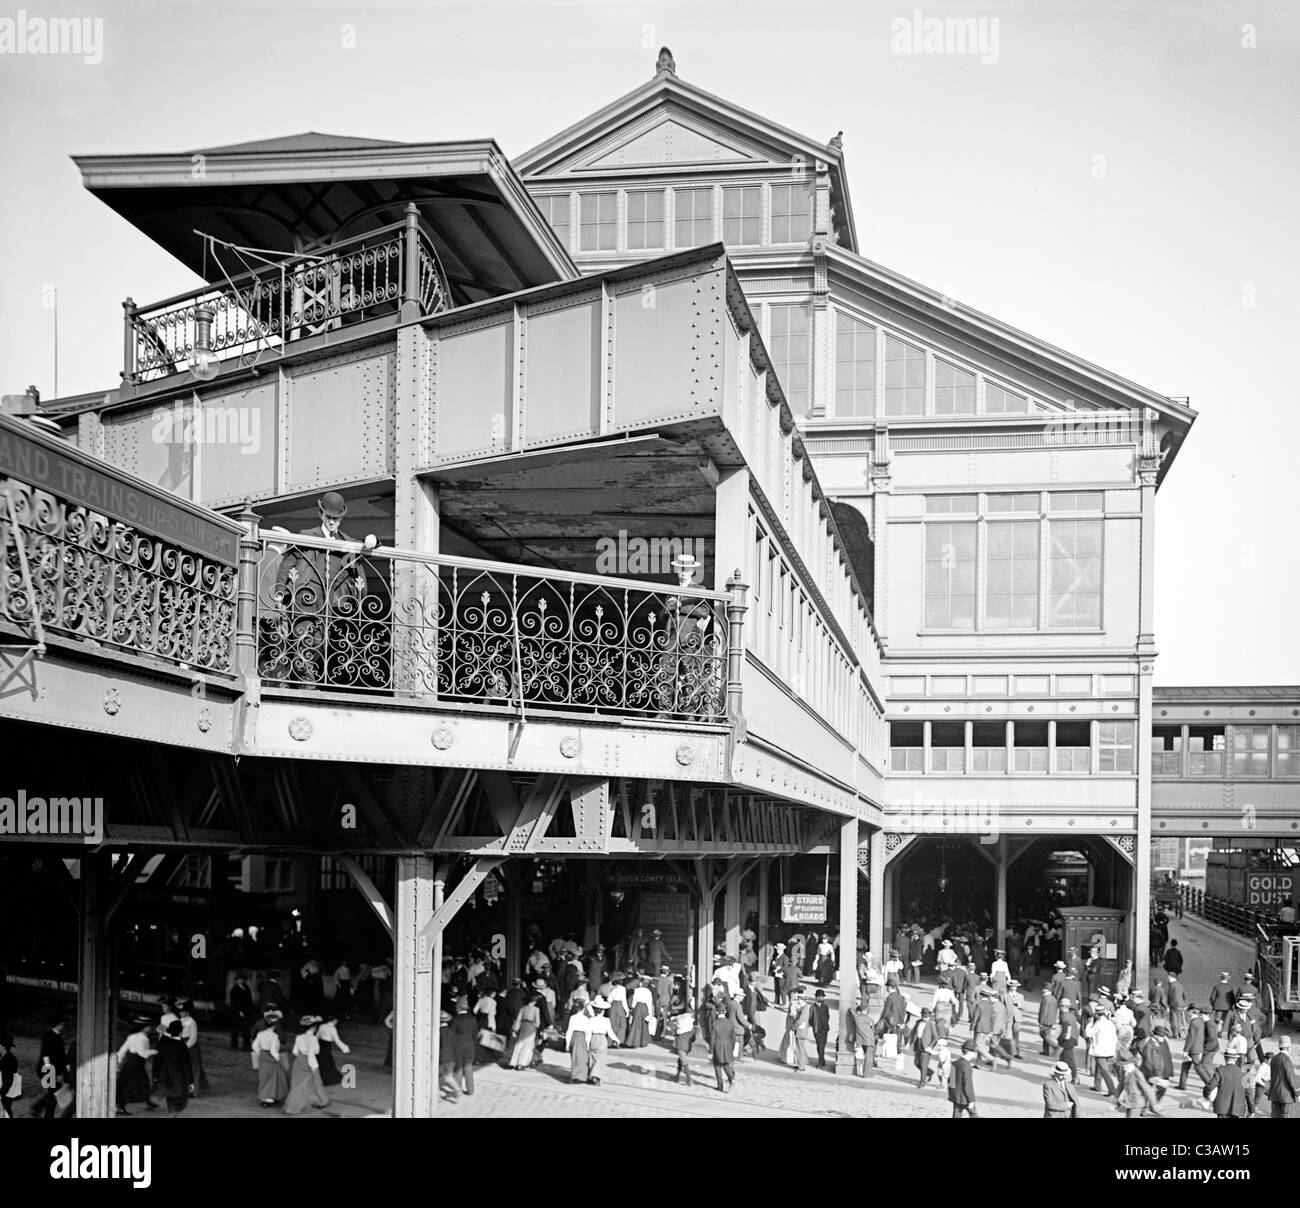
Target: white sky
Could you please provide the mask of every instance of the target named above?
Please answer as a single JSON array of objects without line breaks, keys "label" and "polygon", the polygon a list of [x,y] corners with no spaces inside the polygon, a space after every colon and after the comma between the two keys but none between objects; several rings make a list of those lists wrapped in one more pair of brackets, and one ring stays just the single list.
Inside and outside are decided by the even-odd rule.
[{"label": "white sky", "polygon": [[[1201,416],[1158,497],[1157,683],[1300,683],[1295,455],[1300,439],[1294,359],[1300,320],[1300,5],[1293,0],[1153,0],[921,5],[923,16],[967,15],[997,20],[997,62],[956,55],[895,55],[890,22],[911,18],[915,4],[820,0],[682,0],[676,3],[334,2],[327,0],[117,0],[113,5],[28,1],[27,15],[102,19],[102,63],[55,55],[0,55],[0,391],[53,390],[51,287],[60,297],[60,394],[112,387],[121,368],[121,299],[145,303],[194,286],[196,279],[84,191],[69,154],[186,150],[307,130],[411,140],[494,137],[512,157],[650,78],[659,44],[671,46],[682,78],[822,141],[841,128],[862,254],[1162,393],[1188,396]],[[5,0],[0,20],[19,10]]]}]

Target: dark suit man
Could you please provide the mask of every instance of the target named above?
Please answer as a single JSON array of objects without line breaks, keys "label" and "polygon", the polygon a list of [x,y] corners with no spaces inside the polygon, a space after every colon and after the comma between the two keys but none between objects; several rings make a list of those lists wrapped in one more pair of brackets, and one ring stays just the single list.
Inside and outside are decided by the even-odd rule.
[{"label": "dark suit man", "polygon": [[56,1091],[68,1082],[68,1060],[63,1035],[65,1025],[62,1019],[54,1018],[41,1038],[37,1066],[40,1077],[41,1095],[33,1102],[32,1115],[41,1118],[54,1118],[57,1106]]},{"label": "dark suit man", "polygon": [[1294,1118],[1296,1114],[1297,1092],[1296,1074],[1291,1055],[1292,1044],[1290,1036],[1284,1035],[1279,1040],[1279,1051],[1270,1059],[1270,1075],[1268,1091],[1272,1119]]},{"label": "dark suit man", "polygon": [[[1179,1090],[1186,1090],[1189,1072],[1194,1068],[1201,1078],[1204,1085],[1208,1085],[1213,1074],[1206,1049],[1207,1034],[1212,1033],[1214,1026],[1212,1021],[1205,1018],[1199,1008],[1193,1006],[1190,1010],[1190,1018],[1184,1043],[1184,1059],[1181,1065],[1179,1083]],[[1214,1038],[1214,1044],[1217,1049],[1217,1038]]]},{"label": "dark suit man", "polygon": [[1081,1031],[1080,1026],[1069,999],[1062,998],[1060,1004],[1061,1008],[1060,1019],[1060,1034],[1058,1040],[1058,1060],[1068,1065],[1071,1071],[1070,1080],[1072,1085],[1078,1085],[1078,1072],[1075,1054]]},{"label": "dark suit man", "polygon": [[1180,975],[1183,971],[1183,957],[1181,951],[1177,948],[1177,940],[1171,940],[1170,945],[1165,955],[1163,965],[1166,972],[1175,975]]},{"label": "dark suit man", "polygon": [[718,1003],[711,1009],[712,1018],[709,1039],[710,1051],[719,1093],[728,1093],[734,1084],[733,1057],[738,1028],[735,1021],[728,1011],[726,1004]]},{"label": "dark suit man", "polygon": [[656,972],[662,967],[671,963],[666,945],[662,942],[662,932],[657,929],[652,931],[652,937],[646,946],[646,963],[649,969]]},{"label": "dark suit man", "polygon": [[963,1115],[978,1119],[973,1073],[970,1058],[976,1051],[975,1041],[967,1040],[963,1046],[960,1057],[952,1063],[948,1089],[948,1097],[952,1107],[952,1119],[961,1119]]},{"label": "dark suit man", "polygon": [[1228,981],[1229,973],[1223,972],[1220,976],[1220,981],[1213,986],[1210,992],[1209,1001],[1210,1008],[1213,1012],[1217,1024],[1222,1025],[1225,1021],[1234,1001],[1233,991]]},{"label": "dark suit man", "polygon": [[1249,1112],[1251,1107],[1245,1086],[1239,1057],[1231,1057],[1224,1066],[1218,1067],[1204,1093],[1205,1099],[1212,1099],[1213,1112],[1220,1118],[1244,1118]]},{"label": "dark suit man", "polygon": [[[367,592],[367,577],[358,562],[360,555],[322,548],[290,546],[284,553],[275,583],[273,601],[285,611],[280,618],[270,620],[276,628],[270,644],[272,664],[262,670],[266,678],[308,683],[345,683],[354,686],[376,686],[358,682],[356,669],[349,669],[344,680],[336,680],[327,664],[335,661],[332,647],[380,636],[378,622],[364,622],[364,627],[378,628],[374,634],[358,632],[359,603]],[[342,542],[355,540],[341,531],[341,521],[347,510],[346,502],[338,492],[329,491],[318,500],[319,524],[297,535]],[[366,553],[378,545],[372,534],[363,541]],[[347,617],[346,625],[339,626],[335,618]]]},{"label": "dark suit man", "polygon": [[949,972],[956,1000],[953,1006],[953,1022],[958,1022],[962,1016],[962,1006],[967,997],[969,975],[967,970],[963,964],[955,964]]},{"label": "dark suit man", "polygon": [[1059,1001],[1053,994],[1045,992],[1041,999],[1038,1014],[1038,1022],[1042,1044],[1042,1055],[1049,1055],[1053,1052],[1059,1032]]},{"label": "dark suit man", "polygon": [[461,998],[455,1004],[456,1013],[440,1032],[440,1071],[443,1096],[454,1102],[460,1097],[462,1085],[467,1096],[474,1094],[473,1071],[478,1029],[475,1016],[469,1012],[467,999]]},{"label": "dark suit man", "polygon": [[239,971],[230,989],[228,999],[231,1016],[230,1049],[248,1051],[251,1047],[251,1026],[254,1015],[253,997],[244,972]]}]

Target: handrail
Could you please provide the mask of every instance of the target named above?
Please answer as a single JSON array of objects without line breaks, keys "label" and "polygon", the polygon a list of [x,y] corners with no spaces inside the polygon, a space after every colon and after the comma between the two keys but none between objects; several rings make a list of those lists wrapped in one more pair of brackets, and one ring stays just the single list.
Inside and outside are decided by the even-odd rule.
[{"label": "handrail", "polygon": [[246,515],[248,564],[242,571],[241,599],[249,597],[236,644],[248,652],[239,663],[266,686],[367,693],[448,703],[516,704],[520,718],[538,708],[686,721],[719,721],[739,711],[732,652],[741,641],[737,594],[421,552],[263,530]]},{"label": "handrail", "polygon": [[[224,292],[233,285],[237,291],[241,283],[261,280],[266,276],[285,268],[312,261],[328,260],[332,254],[352,244],[374,239],[404,229],[404,223],[394,223],[350,238],[326,245],[314,253],[296,253],[275,264],[267,264],[263,270],[247,270],[225,280],[208,283],[198,288],[145,304],[135,306],[135,314],[138,318],[149,312],[167,307],[214,292]],[[427,239],[427,232],[420,232]]]},{"label": "handrail", "polygon": [[291,545],[347,553],[362,553],[372,557],[383,557],[491,573],[514,574],[586,584],[591,586],[688,596],[699,599],[726,602],[732,598],[729,592],[657,582],[567,571],[550,567],[492,561],[412,550],[400,547],[379,546],[367,551],[364,542],[331,539],[303,534],[278,533],[273,530],[261,529],[259,535],[262,542],[269,545]]}]

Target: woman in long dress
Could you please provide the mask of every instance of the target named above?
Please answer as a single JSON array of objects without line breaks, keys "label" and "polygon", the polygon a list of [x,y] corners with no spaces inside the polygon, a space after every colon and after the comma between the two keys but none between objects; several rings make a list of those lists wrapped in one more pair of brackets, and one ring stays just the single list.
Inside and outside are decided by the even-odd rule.
[{"label": "woman in long dress", "polygon": [[585,1001],[569,1015],[566,1033],[566,1048],[570,1054],[571,1072],[570,1083],[588,1082],[589,1074],[589,1041],[591,1030],[592,1013]]},{"label": "woman in long dress", "polygon": [[166,1034],[159,1038],[158,1052],[155,1058],[155,1084],[165,1099],[168,1117],[177,1116],[182,1112],[195,1088],[189,1047],[182,1036],[183,1025],[179,1019],[174,1019],[170,1023]]},{"label": "woman in long dress", "polygon": [[336,1064],[333,1051],[336,1046],[345,1055],[350,1053],[350,1048],[341,1038],[337,1030],[337,1018],[333,1014],[325,1017],[317,1029],[317,1038],[320,1044],[318,1059],[322,1084],[328,1087],[342,1084],[342,1076]]},{"label": "woman in long dress", "polygon": [[269,1107],[284,1100],[289,1094],[289,1081],[282,1056],[278,1024],[282,1016],[278,1010],[272,1009],[264,1015],[264,1027],[257,1033],[252,1046],[252,1062],[258,1077],[258,1100],[262,1106]]},{"label": "woman in long dress", "polygon": [[636,978],[630,1003],[630,1014],[623,1046],[632,1049],[642,1048],[649,1044],[651,1036],[649,1020],[653,1010],[653,999],[650,991],[642,979]]},{"label": "woman in long dress", "polygon": [[178,1005],[179,1018],[182,1025],[182,1037],[188,1047],[197,1095],[207,1093],[211,1088],[204,1069],[202,1054],[199,1042],[199,1031],[197,1022],[192,1013],[193,1001],[183,1000]]},{"label": "woman in long dress", "polygon": [[792,997],[788,1012],[778,1056],[781,1063],[798,1070],[803,1070],[806,1066],[803,1037],[809,1030],[810,1009],[803,990],[799,989]]},{"label": "woman in long dress", "polygon": [[134,1019],[134,1029],[117,1052],[118,1069],[116,1083],[117,1114],[125,1117],[128,1113],[128,1105],[133,1102],[145,1102],[151,1110],[157,1107],[151,1097],[151,1086],[146,1061],[156,1055],[148,1034],[152,1022],[147,1016]]},{"label": "woman in long dress", "polygon": [[329,1106],[330,1100],[321,1081],[319,1066],[320,1043],[315,1030],[320,1022],[318,1016],[306,1015],[299,1020],[300,1031],[292,1046],[292,1064],[289,1094],[283,1109],[284,1114],[301,1114],[309,1105],[322,1108]]},{"label": "woman in long dress", "polygon": [[602,996],[597,996],[590,1004],[592,1016],[589,1022],[588,1049],[588,1079],[592,1085],[600,1086],[603,1076],[605,1059],[609,1048],[619,1043],[613,1034],[608,1016],[609,1002]]},{"label": "woman in long dress", "polygon": [[829,986],[834,979],[835,973],[834,949],[827,936],[823,935],[817,949],[816,977],[819,985],[823,987]]},{"label": "woman in long dress", "polygon": [[610,1004],[609,1017],[612,1034],[620,1045],[625,1043],[628,1019],[628,1008],[626,992],[622,974],[617,974],[611,986],[609,997]]},{"label": "woman in long dress", "polygon": [[512,1026],[512,1043],[505,1063],[508,1068],[517,1069],[526,1069],[538,1063],[537,1038],[541,1023],[541,1013],[539,1008],[540,994],[535,993],[515,1016]]}]

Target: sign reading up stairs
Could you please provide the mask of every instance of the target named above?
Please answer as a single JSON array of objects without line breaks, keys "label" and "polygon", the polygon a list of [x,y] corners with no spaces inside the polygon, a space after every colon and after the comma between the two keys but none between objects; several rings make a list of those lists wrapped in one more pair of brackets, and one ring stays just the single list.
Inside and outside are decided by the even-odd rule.
[{"label": "sign reading up stairs", "polygon": [[804,894],[784,894],[782,898],[781,915],[783,923],[819,924],[827,922],[827,899],[826,895]]}]

